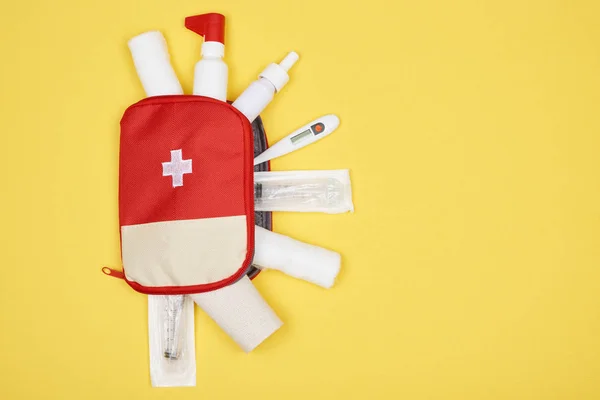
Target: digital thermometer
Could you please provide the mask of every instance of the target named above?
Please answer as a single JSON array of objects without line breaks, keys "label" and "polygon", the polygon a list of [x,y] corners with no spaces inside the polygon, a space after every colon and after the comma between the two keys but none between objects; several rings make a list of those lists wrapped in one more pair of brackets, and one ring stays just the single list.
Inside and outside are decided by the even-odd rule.
[{"label": "digital thermometer", "polygon": [[304,126],[295,131],[271,146],[258,156],[254,158],[254,166],[275,158],[284,155],[308,145],[330,134],[339,126],[340,120],[336,115],[330,114],[319,118]]}]

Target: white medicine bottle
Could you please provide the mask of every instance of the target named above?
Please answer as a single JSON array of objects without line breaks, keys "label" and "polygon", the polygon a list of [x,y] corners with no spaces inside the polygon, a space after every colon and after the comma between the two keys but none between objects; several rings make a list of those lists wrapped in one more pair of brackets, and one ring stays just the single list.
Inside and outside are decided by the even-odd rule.
[{"label": "white medicine bottle", "polygon": [[225,18],[222,14],[214,13],[209,13],[185,18],[185,27],[204,37],[204,42],[201,49],[201,60],[195,65],[193,94],[209,97],[223,101],[227,100],[228,67],[222,58],[224,57],[224,38]]}]

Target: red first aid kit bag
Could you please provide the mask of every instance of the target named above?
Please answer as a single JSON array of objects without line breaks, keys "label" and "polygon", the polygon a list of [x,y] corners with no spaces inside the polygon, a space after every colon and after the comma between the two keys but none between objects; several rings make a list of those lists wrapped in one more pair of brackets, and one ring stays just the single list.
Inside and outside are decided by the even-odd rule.
[{"label": "red first aid kit bag", "polygon": [[123,269],[123,277],[133,289],[146,294],[189,294],[215,290],[233,283],[244,275],[250,267],[254,251],[253,133],[251,125],[244,115],[227,103],[202,96],[174,95],[150,97],[130,106],[125,112],[121,121],[119,172],[119,212]]}]

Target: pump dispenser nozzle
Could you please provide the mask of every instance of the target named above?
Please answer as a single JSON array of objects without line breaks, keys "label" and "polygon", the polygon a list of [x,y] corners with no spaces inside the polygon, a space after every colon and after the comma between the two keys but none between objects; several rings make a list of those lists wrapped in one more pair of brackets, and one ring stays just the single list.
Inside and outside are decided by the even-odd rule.
[{"label": "pump dispenser nozzle", "polygon": [[185,18],[185,27],[205,38],[201,48],[201,60],[196,64],[194,78],[194,94],[209,97],[226,102],[227,91],[228,67],[222,59],[224,56],[224,38],[225,18],[222,14],[214,13],[208,13]]},{"label": "pump dispenser nozzle", "polygon": [[219,42],[224,44],[224,36],[225,18],[222,14],[216,13],[208,13],[194,16],[186,17],[185,22],[185,27],[194,32],[204,37],[205,42]]}]

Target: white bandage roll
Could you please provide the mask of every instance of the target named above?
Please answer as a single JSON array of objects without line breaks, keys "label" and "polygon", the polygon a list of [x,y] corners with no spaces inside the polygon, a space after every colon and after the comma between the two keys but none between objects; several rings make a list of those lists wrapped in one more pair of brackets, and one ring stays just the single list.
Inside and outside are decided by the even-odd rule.
[{"label": "white bandage roll", "polygon": [[245,276],[236,283],[214,291],[190,295],[194,302],[208,314],[244,351],[250,352],[282,326],[282,322],[258,292],[248,277]]},{"label": "white bandage roll", "polygon": [[275,269],[294,277],[314,283],[325,288],[332,287],[341,267],[341,257],[338,253],[316,246],[301,242],[286,236],[272,232],[256,225],[255,230],[255,252],[253,264],[262,269]]},{"label": "white bandage roll", "polygon": [[129,40],[128,45],[132,55],[136,70],[146,93],[148,97],[162,95],[176,95],[183,94],[182,88],[170,63],[170,58],[166,42],[161,32],[157,31],[150,31],[139,35]]}]

